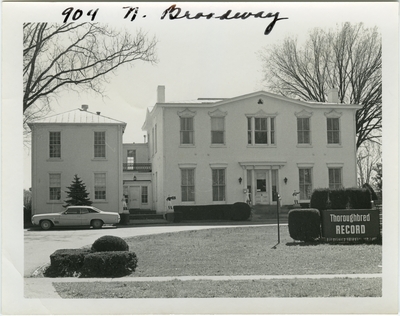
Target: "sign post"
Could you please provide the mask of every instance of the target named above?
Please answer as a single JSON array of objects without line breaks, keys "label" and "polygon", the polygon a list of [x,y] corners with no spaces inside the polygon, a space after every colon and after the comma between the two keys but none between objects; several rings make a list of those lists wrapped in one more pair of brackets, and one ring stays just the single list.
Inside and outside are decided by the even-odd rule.
[{"label": "sign post", "polygon": [[278,192],[275,192],[277,199],[277,209],[276,207],[277,215],[277,227],[278,239],[278,243],[274,246],[271,248],[276,249],[277,244],[280,244],[280,221],[279,217],[280,205],[280,196]]}]

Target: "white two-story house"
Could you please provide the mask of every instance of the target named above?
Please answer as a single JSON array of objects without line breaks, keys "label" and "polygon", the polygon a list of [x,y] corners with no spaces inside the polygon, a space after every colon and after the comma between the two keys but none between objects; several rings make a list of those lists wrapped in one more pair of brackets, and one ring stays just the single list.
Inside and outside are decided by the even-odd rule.
[{"label": "white two-story house", "polygon": [[123,189],[123,152],[122,137],[125,129],[126,123],[103,116],[99,112],[95,113],[88,111],[88,106],[83,104],[82,108],[44,118],[28,124],[32,132],[32,215],[36,214],[62,211],[64,202],[68,198],[67,192],[76,174],[83,182],[94,206],[106,211],[119,212],[123,207],[122,193]]},{"label": "white two-story house", "polygon": [[150,160],[152,168],[152,192],[154,208],[160,212],[165,210],[166,199],[169,195],[177,197],[175,204],[184,205],[196,204],[201,205],[233,203],[250,200],[254,204],[275,204],[279,192],[282,205],[293,204],[295,200],[307,203],[314,188],[335,188],[356,186],[356,133],[355,114],[361,105],[338,104],[337,89],[332,89],[329,93],[329,103],[305,102],[284,97],[261,91],[226,99],[199,99],[188,102],[165,102],[165,87],[159,85],[157,103],[148,112],[143,128],[147,132]]}]

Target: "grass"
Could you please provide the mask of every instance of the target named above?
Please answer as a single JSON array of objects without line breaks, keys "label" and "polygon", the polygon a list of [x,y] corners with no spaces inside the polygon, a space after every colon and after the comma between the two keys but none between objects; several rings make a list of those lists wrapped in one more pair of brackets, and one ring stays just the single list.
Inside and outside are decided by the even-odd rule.
[{"label": "grass", "polygon": [[381,263],[382,247],[378,244],[332,244],[316,243],[312,244],[296,243],[289,236],[287,226],[281,226],[281,243],[276,249],[272,249],[277,240],[277,227],[242,227],[204,230],[143,236],[126,239],[131,251],[135,252],[138,258],[138,267],[132,275],[136,277],[157,276],[232,275],[281,275],[379,273],[381,272]]},{"label": "grass", "polygon": [[238,297],[242,298],[259,297],[376,297],[382,295],[382,282],[380,278],[372,279],[356,279],[336,278],[334,279],[309,279],[275,280],[235,281],[181,281],[177,280],[164,282],[104,282],[54,283],[54,287],[62,298],[87,298],[91,299],[108,297],[106,298],[234,298]]}]

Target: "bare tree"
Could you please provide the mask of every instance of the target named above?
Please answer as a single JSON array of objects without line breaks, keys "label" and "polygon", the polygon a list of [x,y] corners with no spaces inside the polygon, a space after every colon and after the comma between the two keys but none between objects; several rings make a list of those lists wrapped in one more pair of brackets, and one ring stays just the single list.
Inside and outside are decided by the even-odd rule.
[{"label": "bare tree", "polygon": [[84,23],[80,24],[70,23],[61,25],[44,23],[24,23],[23,28],[23,101],[24,127],[27,132],[26,123],[47,114],[51,107],[51,101],[57,97],[57,93],[64,89],[78,92],[84,90],[91,90],[104,96],[105,91],[103,84],[108,81],[110,74],[114,73],[119,66],[139,60],[153,63],[157,62],[155,48],[157,42],[155,38],[149,40],[146,34],[138,30],[135,35],[110,28],[108,25],[93,23]]},{"label": "bare tree", "polygon": [[355,25],[344,23],[336,31],[331,30],[327,31],[317,28],[310,32],[308,39],[303,46],[299,46],[296,38],[286,37],[282,43],[270,48],[265,48],[260,54],[263,64],[267,88],[273,92],[289,97],[308,101],[327,102],[327,93],[330,88],[335,87],[339,89],[339,103],[360,104],[364,107],[356,112],[357,149],[365,141],[380,141],[380,135],[373,132],[381,129],[382,119],[382,48],[381,37],[376,28],[365,28],[362,23]]},{"label": "bare tree", "polygon": [[374,185],[374,179],[376,175],[377,171],[376,171],[378,164],[382,164],[382,158],[380,145],[374,142],[370,141],[366,141],[358,148],[356,160],[358,177],[358,184],[360,187],[365,183]]}]

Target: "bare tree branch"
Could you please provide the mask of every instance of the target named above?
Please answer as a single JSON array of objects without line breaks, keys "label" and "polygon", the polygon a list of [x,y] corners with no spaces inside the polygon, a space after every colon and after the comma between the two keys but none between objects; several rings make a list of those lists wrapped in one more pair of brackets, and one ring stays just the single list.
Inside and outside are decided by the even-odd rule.
[{"label": "bare tree branch", "polygon": [[339,99],[341,103],[359,104],[364,107],[356,112],[357,149],[366,141],[378,138],[374,130],[380,130],[382,126],[382,50],[381,37],[376,28],[368,29],[361,23],[354,25],[344,22],[336,31],[331,30],[327,31],[317,28],[310,32],[308,39],[301,47],[297,44],[297,38],[285,38],[281,44],[266,49],[260,53],[265,76],[266,87],[272,92],[289,97],[308,101],[327,102],[327,91],[333,87],[337,87],[339,91]]}]

